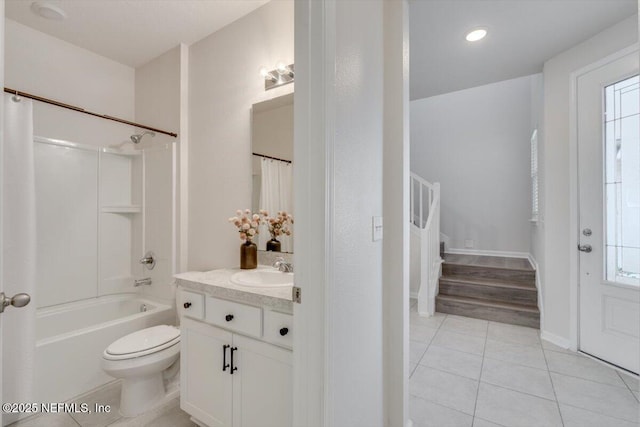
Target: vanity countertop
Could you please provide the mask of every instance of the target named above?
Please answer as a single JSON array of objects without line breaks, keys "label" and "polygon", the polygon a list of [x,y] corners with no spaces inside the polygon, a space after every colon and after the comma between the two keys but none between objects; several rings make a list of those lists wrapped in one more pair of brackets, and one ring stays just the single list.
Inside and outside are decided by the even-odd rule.
[{"label": "vanity countertop", "polygon": [[[234,273],[247,270],[233,269],[220,269],[202,272],[187,272],[175,275],[176,284],[184,289],[201,292],[216,297],[233,300],[249,304],[268,306],[277,309],[292,310],[292,287],[250,287],[237,285],[231,282],[231,277]],[[258,265],[259,269],[263,268],[273,270],[273,267]]]}]

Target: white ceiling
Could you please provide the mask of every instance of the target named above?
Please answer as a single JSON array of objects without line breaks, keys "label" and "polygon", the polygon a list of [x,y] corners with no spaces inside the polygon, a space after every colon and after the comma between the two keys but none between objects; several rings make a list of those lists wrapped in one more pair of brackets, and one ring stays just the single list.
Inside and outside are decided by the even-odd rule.
[{"label": "white ceiling", "polygon": [[269,0],[51,0],[46,2],[61,8],[67,13],[67,19],[62,21],[47,20],[32,13],[30,9],[33,0],[6,0],[6,17],[38,30],[129,66],[138,67],[181,43],[191,44],[201,39],[265,4]]},{"label": "white ceiling", "polygon": [[[618,22],[638,12],[638,0],[412,0],[410,4],[410,53],[411,99],[418,99],[541,72],[545,61]],[[488,27],[489,35],[478,43],[469,43],[464,38],[468,30],[479,26]]]},{"label": "white ceiling", "polygon": [[[540,72],[546,60],[637,12],[637,0],[410,0],[411,99],[417,99]],[[132,67],[140,66],[182,42],[190,45],[265,4],[269,0],[51,0],[47,2],[62,8],[68,14],[65,21],[50,21],[33,14],[30,9],[33,0],[6,0],[6,16],[23,24]],[[474,44],[464,41],[467,30],[482,25],[490,30],[486,39]]]}]

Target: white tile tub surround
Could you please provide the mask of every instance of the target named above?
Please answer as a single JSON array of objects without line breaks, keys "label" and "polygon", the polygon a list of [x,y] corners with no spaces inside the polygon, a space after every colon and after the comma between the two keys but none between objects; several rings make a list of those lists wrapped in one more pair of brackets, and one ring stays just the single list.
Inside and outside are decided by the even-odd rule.
[{"label": "white tile tub surround", "polygon": [[410,414],[415,427],[450,426],[496,427],[507,426],[623,427],[638,426],[640,421],[640,378],[621,372],[580,354],[566,350],[539,339],[539,330],[443,314],[427,319],[415,316],[415,305],[411,304],[411,328],[420,331],[427,325],[435,329],[435,335],[424,340],[415,339],[410,342]]},{"label": "white tile tub surround", "polygon": [[[117,339],[135,331],[161,324],[175,324],[175,308],[138,297],[136,294],[119,294],[37,310],[37,333],[35,375],[36,392],[34,398],[37,402],[61,402],[114,380],[102,371],[101,364],[102,354],[106,347]],[[147,312],[141,312],[140,308],[143,303],[147,306]]]}]

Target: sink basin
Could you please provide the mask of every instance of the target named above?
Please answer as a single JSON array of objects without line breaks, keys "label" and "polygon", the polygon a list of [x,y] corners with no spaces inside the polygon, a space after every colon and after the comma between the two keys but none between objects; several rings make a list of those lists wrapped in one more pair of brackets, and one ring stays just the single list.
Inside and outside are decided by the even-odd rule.
[{"label": "sink basin", "polygon": [[231,276],[231,282],[237,285],[252,287],[285,287],[293,285],[293,273],[284,273],[277,270],[261,269],[256,270],[242,271],[236,273]]}]

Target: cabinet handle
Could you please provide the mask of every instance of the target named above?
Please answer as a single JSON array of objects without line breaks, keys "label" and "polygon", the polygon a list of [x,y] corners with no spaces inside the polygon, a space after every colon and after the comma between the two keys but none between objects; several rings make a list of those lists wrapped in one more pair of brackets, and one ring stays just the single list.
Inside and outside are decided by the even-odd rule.
[{"label": "cabinet handle", "polygon": [[223,367],[222,371],[225,372],[227,368],[231,367],[230,366],[226,361],[226,357],[227,349],[231,346],[229,345],[223,345]]},{"label": "cabinet handle", "polygon": [[233,374],[238,368],[235,366],[234,361],[234,352],[237,351],[237,347],[231,347],[230,351],[231,355],[231,359],[230,374]]},{"label": "cabinet handle", "polygon": [[228,322],[232,321],[234,319],[234,315],[230,314],[228,314],[225,316],[225,320]]},{"label": "cabinet handle", "polygon": [[280,335],[283,336],[287,335],[289,331],[289,329],[285,327],[284,327],[279,330]]},{"label": "cabinet handle", "polygon": [[190,302],[185,302],[183,305],[184,308],[187,309],[193,304]]}]

